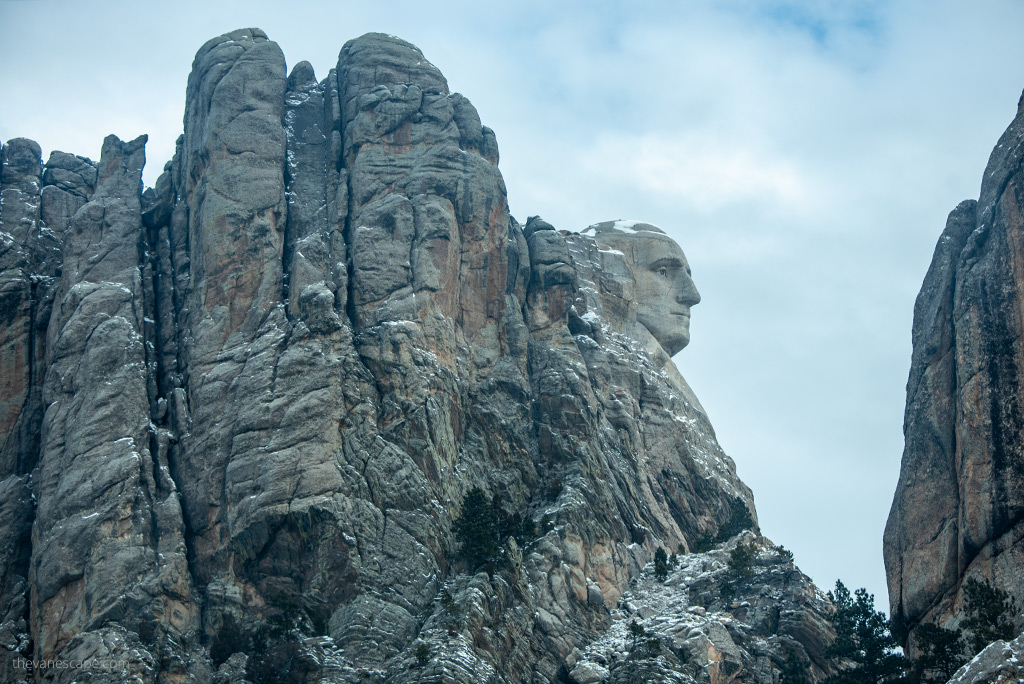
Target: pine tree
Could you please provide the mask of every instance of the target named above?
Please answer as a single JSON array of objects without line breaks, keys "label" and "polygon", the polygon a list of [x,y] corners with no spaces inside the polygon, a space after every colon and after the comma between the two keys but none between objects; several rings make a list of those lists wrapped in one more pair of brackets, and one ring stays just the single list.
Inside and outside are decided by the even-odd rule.
[{"label": "pine tree", "polygon": [[1011,640],[1015,637],[1014,620],[1017,611],[1016,600],[1007,592],[991,584],[988,580],[980,581],[973,577],[966,580],[963,586],[965,597],[965,619],[963,623],[964,630],[970,633],[970,644],[975,653],[979,652],[994,640]]},{"label": "pine tree", "polygon": [[500,522],[499,515],[492,503],[480,488],[472,488],[463,499],[461,515],[454,523],[453,528],[456,538],[460,545],[459,555],[473,570],[486,562],[490,571],[501,556]]},{"label": "pine tree", "polygon": [[785,657],[780,672],[780,684],[812,684],[813,681],[810,674],[811,666],[810,662],[804,657],[791,645],[787,645],[785,652]]},{"label": "pine tree", "polygon": [[706,532],[694,542],[691,548],[695,553],[702,553],[727,540],[744,530],[753,530],[754,526],[753,518],[748,507],[741,498],[737,496],[730,503],[730,518],[720,527],[715,535]]},{"label": "pine tree", "polygon": [[[832,620],[836,635],[835,641],[825,650],[826,657],[839,659],[844,669],[827,680],[827,684],[883,684],[899,681],[902,677],[905,660],[897,651],[898,643],[891,633],[888,620],[882,612],[874,610],[874,597],[863,588],[857,589],[853,596],[841,581],[837,581],[834,592],[827,593],[836,610]],[[843,666],[842,661],[853,664]]]},{"label": "pine tree", "polygon": [[748,578],[753,575],[753,563],[756,557],[756,550],[753,544],[749,542],[742,542],[737,544],[730,553],[729,567],[737,576]]},{"label": "pine tree", "polygon": [[668,559],[666,551],[661,546],[655,551],[654,562],[654,573],[656,578],[660,581],[664,582],[667,578],[669,569],[667,559]]},{"label": "pine tree", "polygon": [[481,488],[472,488],[463,498],[461,516],[453,523],[453,531],[459,546],[457,557],[466,562],[472,571],[486,563],[488,573],[493,574],[496,564],[506,559],[504,544],[509,537],[514,538],[522,545],[537,537],[537,529],[531,518],[527,517],[516,511],[507,512],[500,494],[489,499]]},{"label": "pine tree", "polygon": [[638,641],[646,636],[646,630],[634,620],[631,621],[628,627],[628,632],[631,638],[632,638],[631,651],[635,649]]},{"label": "pine tree", "polygon": [[740,497],[735,497],[730,503],[730,518],[719,530],[715,538],[715,542],[721,542],[726,540],[745,530],[752,530],[754,526],[753,519],[749,509]]},{"label": "pine tree", "polygon": [[913,663],[913,678],[923,683],[941,684],[947,682],[968,658],[963,655],[965,643],[962,633],[959,629],[947,629],[931,623],[922,624],[913,632],[920,654]]}]

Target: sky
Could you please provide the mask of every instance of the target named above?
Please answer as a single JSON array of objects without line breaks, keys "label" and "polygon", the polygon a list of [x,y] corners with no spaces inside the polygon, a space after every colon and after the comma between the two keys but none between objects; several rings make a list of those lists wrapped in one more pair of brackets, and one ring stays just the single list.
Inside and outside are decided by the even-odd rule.
[{"label": "sky", "polygon": [[446,76],[452,91],[465,93],[497,136],[511,209],[520,222],[539,214],[559,229],[580,230],[603,219],[638,219],[659,225],[683,246],[704,301],[693,310],[691,344],[674,358],[700,399],[742,478],[753,490],[763,533],[794,552],[797,563],[824,590],[841,581],[874,592],[879,609],[888,606],[881,549],[883,528],[898,478],[913,304],[947,214],[962,199],[977,198],[987,156],[1014,115],[1024,82],[1024,3],[1019,0],[851,2],[656,1],[384,2],[192,2],[0,0],[0,140],[30,136],[42,146],[97,158],[104,135],[149,135],[144,181],[153,185],[182,128],[185,86],[195,52],[208,39],[236,28],[258,26],[281,45],[289,67],[308,59],[321,79],[334,64],[343,42],[369,31],[392,33],[415,43]]}]

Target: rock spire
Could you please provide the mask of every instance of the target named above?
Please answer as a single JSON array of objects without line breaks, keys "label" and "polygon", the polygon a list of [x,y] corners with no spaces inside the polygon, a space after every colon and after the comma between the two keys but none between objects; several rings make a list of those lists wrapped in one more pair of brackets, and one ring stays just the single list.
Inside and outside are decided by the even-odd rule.
[{"label": "rock spire", "polygon": [[1024,292],[1024,99],[1016,117],[995,146],[984,174],[979,201],[965,200],[950,213],[914,309],[913,354],[907,389],[904,450],[900,478],[885,531],[884,551],[893,619],[901,626],[905,636],[923,622],[957,625],[963,615],[963,585],[967,577],[988,580],[1024,600],[1024,417],[1024,351],[1022,347]]}]

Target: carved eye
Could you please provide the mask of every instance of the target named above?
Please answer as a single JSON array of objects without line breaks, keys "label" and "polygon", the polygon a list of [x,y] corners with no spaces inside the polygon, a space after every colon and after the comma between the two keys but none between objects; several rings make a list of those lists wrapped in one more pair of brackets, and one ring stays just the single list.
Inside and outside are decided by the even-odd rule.
[{"label": "carved eye", "polygon": [[663,277],[667,277],[668,271],[667,267],[663,266],[659,267],[656,271],[657,274]]}]

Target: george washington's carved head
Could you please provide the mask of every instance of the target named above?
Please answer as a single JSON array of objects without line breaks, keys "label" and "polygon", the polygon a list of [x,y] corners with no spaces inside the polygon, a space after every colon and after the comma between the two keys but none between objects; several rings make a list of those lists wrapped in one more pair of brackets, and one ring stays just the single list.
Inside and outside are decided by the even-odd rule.
[{"label": "george washington's carved head", "polygon": [[689,344],[690,308],[700,301],[700,296],[691,278],[690,269],[685,256],[679,245],[660,229],[650,224],[632,221],[609,221],[591,225],[582,234],[592,237],[599,246],[615,256],[615,262],[620,258],[626,272],[620,275],[633,282],[626,283],[623,294],[632,300],[631,312],[635,312],[635,322],[648,330],[670,357]]}]

